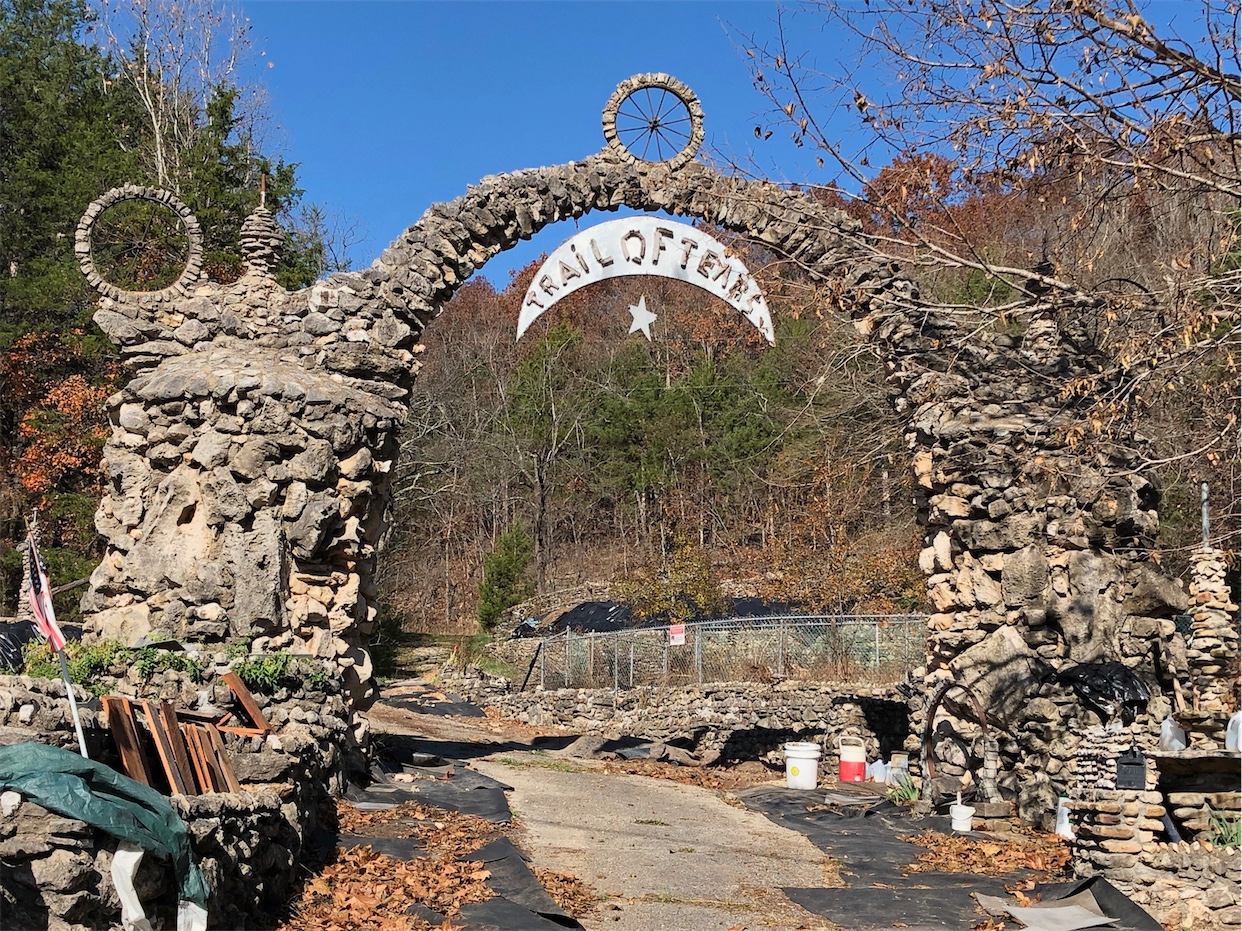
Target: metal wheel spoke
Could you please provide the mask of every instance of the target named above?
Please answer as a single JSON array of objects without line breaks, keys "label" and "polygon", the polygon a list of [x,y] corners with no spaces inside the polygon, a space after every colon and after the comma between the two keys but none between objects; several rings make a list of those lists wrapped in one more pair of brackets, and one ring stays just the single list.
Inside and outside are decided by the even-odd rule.
[{"label": "metal wheel spoke", "polygon": [[656,118],[663,123],[666,116],[674,112],[680,107],[684,108],[684,103],[675,95],[667,91],[663,91],[661,102],[662,107],[667,100],[668,105],[666,109],[658,113]]},{"label": "metal wheel spoke", "polygon": [[648,120],[656,118],[656,104],[651,102],[651,89],[649,86],[645,92],[647,95],[647,118]]}]

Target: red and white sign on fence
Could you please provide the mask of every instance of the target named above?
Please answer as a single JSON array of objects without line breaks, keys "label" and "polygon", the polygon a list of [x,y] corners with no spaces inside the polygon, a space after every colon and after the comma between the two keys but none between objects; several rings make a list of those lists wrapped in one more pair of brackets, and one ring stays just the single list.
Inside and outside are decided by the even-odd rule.
[{"label": "red and white sign on fence", "polygon": [[679,645],[684,645],[686,641],[684,624],[677,624],[669,626],[669,644],[674,646]]}]

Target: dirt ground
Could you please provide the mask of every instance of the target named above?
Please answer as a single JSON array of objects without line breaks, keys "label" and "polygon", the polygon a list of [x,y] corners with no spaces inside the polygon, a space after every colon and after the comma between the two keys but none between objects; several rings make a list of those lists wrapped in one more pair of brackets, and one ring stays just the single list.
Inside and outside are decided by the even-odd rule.
[{"label": "dirt ground", "polygon": [[599,899],[596,912],[579,918],[586,928],[634,931],[668,928],[695,931],[834,929],[832,925],[792,904],[780,891],[782,887],[837,884],[833,862],[801,834],[777,826],[758,813],[743,809],[721,785],[751,784],[772,775],[761,767],[750,767],[729,778],[727,771],[686,769],[668,773],[685,780],[704,782],[709,788],[619,770],[655,771],[658,767],[565,759],[531,745],[538,736],[557,733],[502,720],[430,716],[377,705],[369,714],[377,734],[426,737],[438,753],[459,755],[480,771],[515,788],[508,796],[519,829],[513,836],[536,869],[578,876]]}]

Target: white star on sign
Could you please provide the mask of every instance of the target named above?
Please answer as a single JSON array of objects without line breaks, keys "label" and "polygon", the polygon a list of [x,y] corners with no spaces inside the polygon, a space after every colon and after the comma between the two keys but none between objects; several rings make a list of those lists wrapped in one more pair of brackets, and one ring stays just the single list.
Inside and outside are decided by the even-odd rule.
[{"label": "white star on sign", "polygon": [[629,332],[630,334],[641,331],[648,340],[652,340],[650,328],[657,318],[656,314],[648,311],[645,305],[645,294],[640,299],[637,305],[630,305],[628,309],[632,315],[633,321]]}]

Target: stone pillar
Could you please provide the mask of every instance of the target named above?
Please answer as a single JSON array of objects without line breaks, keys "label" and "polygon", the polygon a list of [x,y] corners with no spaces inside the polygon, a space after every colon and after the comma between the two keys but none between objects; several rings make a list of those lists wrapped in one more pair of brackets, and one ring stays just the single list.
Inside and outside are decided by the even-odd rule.
[{"label": "stone pillar", "polygon": [[1225,728],[1229,717],[1239,709],[1239,648],[1238,605],[1233,602],[1227,580],[1224,554],[1213,548],[1193,555],[1191,562],[1190,601],[1191,629],[1186,648],[1186,656],[1191,687],[1190,708],[1175,715],[1187,733],[1189,745],[1194,749],[1223,749]]},{"label": "stone pillar", "polygon": [[[905,304],[874,299],[860,325],[889,363],[894,408],[907,417],[919,519],[925,530],[920,561],[934,612],[929,621],[925,682],[928,695],[947,679],[969,688],[978,698],[991,724],[1001,730],[1001,789],[1018,795],[1038,783],[1054,796],[1066,787],[1065,763],[1073,757],[1081,700],[1051,680],[1059,670],[1076,665],[1119,660],[1137,671],[1158,698],[1132,729],[1150,731],[1169,707],[1161,692],[1174,686],[1166,654],[1178,653],[1173,618],[1187,605],[1178,581],[1163,576],[1148,555],[1158,528],[1159,490],[1142,472],[1143,444],[1122,421],[1104,435],[1091,424],[1097,391],[1111,390],[1097,365],[1063,327],[1072,325],[1074,310],[1035,317],[1020,336],[981,326],[968,333],[958,321],[928,312],[915,297]],[[945,722],[973,717],[972,708],[945,702]],[[1095,386],[1091,391],[1065,391],[1074,383]],[[978,777],[984,760],[970,761]],[[1093,715],[1084,715],[1088,726],[1100,723]]]},{"label": "stone pillar", "polygon": [[416,331],[376,300],[374,283],[364,275],[342,275],[297,293],[286,292],[272,277],[283,238],[270,213],[260,207],[241,230],[247,271],[235,284],[219,285],[198,279],[151,295],[106,291],[95,320],[122,349],[137,376],[108,401],[112,432],[103,457],[108,480],[95,522],[108,547],[83,600],[87,636],[124,641],[169,637],[201,645],[248,638],[255,652],[289,651],[321,658],[336,667],[355,710],[365,708],[376,696],[368,644],[377,624],[378,604],[374,576],[405,405],[417,368]]}]

